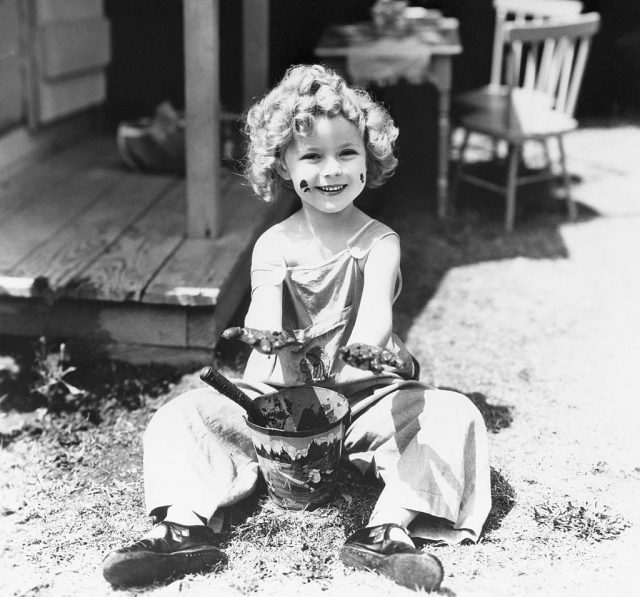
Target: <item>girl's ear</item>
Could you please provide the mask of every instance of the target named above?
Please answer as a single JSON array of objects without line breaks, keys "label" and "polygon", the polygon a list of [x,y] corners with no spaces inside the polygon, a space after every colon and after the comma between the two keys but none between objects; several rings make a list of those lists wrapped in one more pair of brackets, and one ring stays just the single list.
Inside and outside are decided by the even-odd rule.
[{"label": "girl's ear", "polygon": [[286,165],[283,160],[279,159],[276,163],[275,168],[278,174],[285,180],[291,180],[291,177],[286,166]]}]

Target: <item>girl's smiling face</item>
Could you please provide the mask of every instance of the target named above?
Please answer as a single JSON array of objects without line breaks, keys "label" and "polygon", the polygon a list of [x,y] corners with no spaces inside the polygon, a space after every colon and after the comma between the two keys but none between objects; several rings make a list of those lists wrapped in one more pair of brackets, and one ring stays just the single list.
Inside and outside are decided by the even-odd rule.
[{"label": "girl's smiling face", "polygon": [[342,116],[332,117],[321,117],[317,119],[315,133],[310,137],[296,136],[286,149],[283,157],[284,165],[281,174],[286,180],[291,180],[296,192],[304,204],[324,213],[337,213],[350,206],[362,191],[366,181],[366,152],[364,144],[356,126]]}]

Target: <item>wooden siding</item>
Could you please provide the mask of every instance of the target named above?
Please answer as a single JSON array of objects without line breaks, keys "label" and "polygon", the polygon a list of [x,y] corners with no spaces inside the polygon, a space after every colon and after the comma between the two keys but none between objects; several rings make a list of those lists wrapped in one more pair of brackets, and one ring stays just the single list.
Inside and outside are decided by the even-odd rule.
[{"label": "wooden siding", "polygon": [[28,31],[27,41],[30,57],[28,70],[30,115],[31,125],[47,123],[88,107],[100,104],[106,95],[105,69],[110,61],[110,23],[103,15],[102,0],[35,0],[24,13]]},{"label": "wooden siding", "polygon": [[110,34],[108,21],[102,18],[93,18],[80,21],[53,23],[43,26],[41,32],[41,54],[42,76],[48,80],[54,80],[105,68],[109,62],[110,54]]},{"label": "wooden siding", "polygon": [[0,133],[21,121],[23,117],[23,94],[21,70],[20,26],[17,0],[2,0],[0,4]]}]

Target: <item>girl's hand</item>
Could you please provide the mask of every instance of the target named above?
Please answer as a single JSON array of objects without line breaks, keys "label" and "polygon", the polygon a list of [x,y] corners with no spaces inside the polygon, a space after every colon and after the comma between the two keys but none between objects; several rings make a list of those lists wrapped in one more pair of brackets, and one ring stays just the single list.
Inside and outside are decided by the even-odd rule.
[{"label": "girl's hand", "polygon": [[299,343],[293,331],[288,329],[282,330],[271,331],[245,327],[232,327],[227,329],[222,333],[222,337],[229,340],[239,340],[247,344],[259,352],[268,355],[281,349],[288,346]]},{"label": "girl's hand", "polygon": [[339,348],[339,352],[340,356],[344,362],[351,366],[376,373],[391,372],[402,374],[408,370],[409,366],[397,355],[388,350],[376,346],[360,343],[354,343],[344,347]]}]

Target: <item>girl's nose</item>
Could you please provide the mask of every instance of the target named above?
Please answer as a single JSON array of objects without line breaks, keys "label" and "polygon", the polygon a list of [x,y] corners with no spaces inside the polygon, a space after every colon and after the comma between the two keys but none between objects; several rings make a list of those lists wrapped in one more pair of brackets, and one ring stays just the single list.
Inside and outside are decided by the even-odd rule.
[{"label": "girl's nose", "polygon": [[329,159],[327,162],[323,171],[323,176],[327,177],[336,176],[340,176],[343,172],[342,167],[338,160],[333,159]]}]

